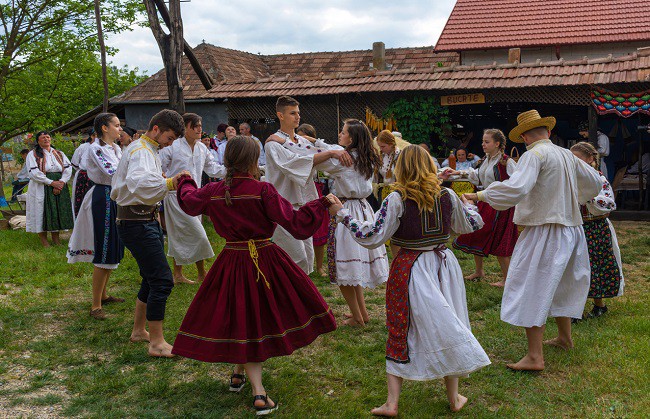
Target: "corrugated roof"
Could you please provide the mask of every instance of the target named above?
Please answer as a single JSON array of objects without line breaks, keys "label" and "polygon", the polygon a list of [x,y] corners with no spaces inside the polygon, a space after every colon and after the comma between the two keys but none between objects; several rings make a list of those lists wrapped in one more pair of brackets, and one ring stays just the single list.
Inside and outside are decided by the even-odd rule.
[{"label": "corrugated roof", "polygon": [[568,86],[630,82],[650,82],[650,61],[649,50],[642,53],[615,58],[610,57],[590,60],[541,62],[521,64],[509,64],[482,66],[469,66],[431,67],[424,69],[399,69],[387,71],[370,71],[333,75],[324,75],[318,79],[294,77],[270,77],[251,82],[225,82],[215,87],[203,96],[207,99],[248,98],[287,95],[301,96],[352,93],[428,90],[474,90],[558,86]]},{"label": "corrugated roof", "polygon": [[647,0],[482,0],[458,0],[435,47],[437,52],[554,45],[646,41],[650,41],[649,18],[648,11],[650,10]]}]

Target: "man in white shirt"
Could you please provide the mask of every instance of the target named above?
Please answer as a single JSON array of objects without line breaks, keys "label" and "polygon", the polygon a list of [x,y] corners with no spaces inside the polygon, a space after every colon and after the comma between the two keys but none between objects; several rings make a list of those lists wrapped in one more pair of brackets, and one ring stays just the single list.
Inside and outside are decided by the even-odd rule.
[{"label": "man in white shirt", "polygon": [[[597,195],[602,186],[599,174],[588,165],[575,157],[569,150],[556,146],[549,140],[550,132],[555,125],[555,117],[541,118],[536,110],[521,113],[517,118],[518,124],[508,135],[513,142],[525,142],[528,151],[522,155],[512,176],[506,181],[493,183],[480,193],[463,195],[468,199],[484,201],[497,210],[504,210],[516,205],[513,223],[525,227],[515,246],[505,285],[501,309],[501,320],[525,328],[528,341],[528,354],[518,362],[506,365],[513,370],[539,371],[544,369],[543,343],[567,350],[573,347],[571,335],[571,318],[581,317],[590,286],[590,267],[587,245],[582,225],[580,206]],[[547,317],[554,317],[558,327],[558,338],[542,342]]]},{"label": "man in white shirt", "polygon": [[227,142],[227,138],[226,137],[225,132],[228,127],[228,124],[220,123],[217,128],[217,132],[214,138],[217,149],[217,160],[216,160],[218,164],[222,165],[224,164],[223,159]]},{"label": "man in white shirt", "polygon": [[[136,302],[133,328],[130,340],[134,342],[145,341],[149,342],[148,354],[152,357],[172,357],[172,346],[164,340],[163,327],[166,301],[173,287],[173,277],[166,258],[161,227],[156,220],[157,206],[170,190],[175,190],[179,175],[191,173],[185,171],[177,174],[173,177],[163,177],[158,151],[159,145],[165,145],[184,134],[184,124],[181,115],[171,110],[162,110],[150,120],[148,131],[125,149],[112,181],[111,199],[117,202],[117,223],[119,236],[136,260],[142,277],[141,287]],[[149,333],[146,329],[147,321],[149,325]]]},{"label": "man in white shirt", "polygon": [[[287,96],[281,96],[276,103],[277,115],[280,121],[280,130],[268,138],[265,145],[266,159],[266,181],[274,185],[278,192],[293,205],[295,209],[318,197],[313,178],[318,165],[330,158],[337,158],[346,166],[352,165],[352,159],[346,151],[334,149],[320,140],[314,142],[295,134],[295,130],[300,124],[299,102]],[[278,225],[272,238],[275,243],[288,253],[294,262],[309,275],[313,271],[314,259],[314,252],[312,239],[298,240]],[[302,152],[308,150],[309,156]]]},{"label": "man in white shirt", "polygon": [[260,148],[260,156],[258,160],[258,166],[262,168],[266,166],[266,160],[265,151],[263,146],[260,140],[255,136],[251,134],[251,128],[248,123],[244,122],[239,125],[240,135],[250,137],[257,142]]},{"label": "man in white shirt", "polygon": [[[597,150],[600,156],[600,160],[599,169],[607,179],[608,177],[608,172],[605,160],[605,157],[609,156],[610,152],[610,146],[609,137],[605,134],[599,129],[597,131]],[[588,140],[589,134],[588,122],[584,120],[579,126],[579,134],[584,138]]]},{"label": "man in white shirt", "polygon": [[[198,280],[202,281],[206,275],[204,260],[215,256],[201,221],[201,216],[194,217],[187,214],[180,208],[175,191],[170,191],[164,199],[164,214],[168,240],[168,256],[173,258],[174,264],[173,271],[174,283],[195,283],[183,275],[182,269],[184,265],[196,264],[198,273]],[[169,146],[160,151],[161,164],[164,173],[174,174],[183,171],[189,171],[197,184],[201,182],[201,176],[204,171],[211,178],[223,178],[226,174],[225,167],[216,163],[213,156],[204,144],[200,141],[202,133],[202,118],[194,113],[185,113],[183,117],[185,128],[185,136],[178,139]]]}]

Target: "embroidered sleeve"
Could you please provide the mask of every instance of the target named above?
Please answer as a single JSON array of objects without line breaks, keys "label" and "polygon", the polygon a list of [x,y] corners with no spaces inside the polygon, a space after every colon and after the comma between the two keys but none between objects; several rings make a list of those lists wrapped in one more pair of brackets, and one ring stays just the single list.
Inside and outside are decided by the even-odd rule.
[{"label": "embroidered sleeve", "polygon": [[352,218],[346,208],[341,209],[337,215],[337,221],[342,223],[350,232],[355,241],[367,248],[376,248],[381,246],[393,235],[400,225],[400,218],[403,212],[403,204],[400,195],[394,191],[386,197],[378,211],[371,220],[363,221]]},{"label": "embroidered sleeve", "polygon": [[604,176],[601,175],[602,187],[600,193],[586,204],[588,211],[593,215],[603,215],[607,214],[616,209],[616,206],[612,189],[609,183]]},{"label": "embroidered sleeve", "polygon": [[483,227],[484,223],[480,215],[476,206],[463,204],[459,197],[453,192],[453,191],[449,193],[452,201],[452,213],[451,226],[454,231],[460,234],[464,234],[479,230]]},{"label": "embroidered sleeve", "polygon": [[98,148],[94,150],[94,154],[97,162],[99,166],[107,175],[112,176],[115,172],[117,170],[117,166],[112,164],[106,157],[101,149]]}]

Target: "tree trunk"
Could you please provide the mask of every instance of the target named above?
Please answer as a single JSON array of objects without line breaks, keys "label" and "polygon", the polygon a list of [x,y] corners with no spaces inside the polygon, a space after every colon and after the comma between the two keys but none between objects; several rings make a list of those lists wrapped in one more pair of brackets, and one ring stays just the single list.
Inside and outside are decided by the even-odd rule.
[{"label": "tree trunk", "polygon": [[101,56],[102,74],[104,94],[103,101],[103,112],[108,112],[109,91],[108,84],[106,62],[106,51],[102,27],[101,19],[100,4],[100,0],[94,0],[95,17],[97,25],[98,37],[100,48]]},{"label": "tree trunk", "polygon": [[169,0],[169,7],[170,22],[169,29],[169,36],[163,32],[162,27],[158,18],[158,10],[154,0],[146,0],[145,4],[151,29],[160,49],[164,65],[167,81],[169,100],[169,107],[182,114],[185,112],[182,81],[181,74],[181,62],[183,50],[183,30],[179,0]]}]

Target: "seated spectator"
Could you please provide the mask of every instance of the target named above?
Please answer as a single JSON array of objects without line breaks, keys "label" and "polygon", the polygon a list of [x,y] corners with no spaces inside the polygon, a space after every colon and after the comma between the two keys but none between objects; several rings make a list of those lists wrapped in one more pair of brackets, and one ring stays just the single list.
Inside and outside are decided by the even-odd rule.
[{"label": "seated spectator", "polygon": [[[458,148],[455,153],[456,159],[456,170],[466,170],[470,168],[473,168],[478,161],[479,157],[472,153],[468,154],[466,150],[462,148]],[[449,167],[449,162],[446,158],[441,165],[443,167]]]},{"label": "seated spectator", "polygon": [[[650,152],[647,152],[642,155],[641,159],[642,163],[642,171],[645,175],[650,174]],[[639,174],[639,162],[638,160],[630,166],[627,171],[627,173],[634,174]]]}]

